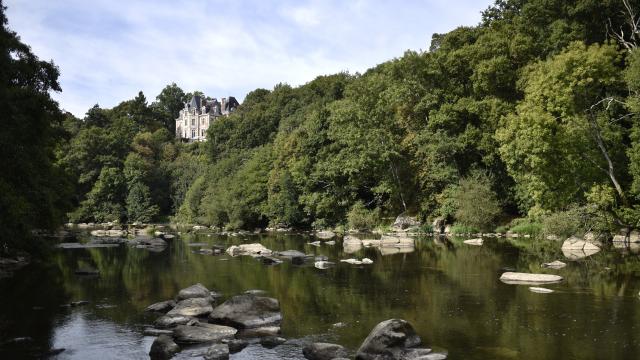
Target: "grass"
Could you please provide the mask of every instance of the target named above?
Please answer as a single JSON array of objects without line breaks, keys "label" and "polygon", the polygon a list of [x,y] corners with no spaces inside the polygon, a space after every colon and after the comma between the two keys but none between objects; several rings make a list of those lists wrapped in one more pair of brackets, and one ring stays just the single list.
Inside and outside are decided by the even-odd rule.
[{"label": "grass", "polygon": [[456,234],[466,234],[479,233],[479,230],[471,226],[468,226],[460,224],[454,224],[451,228],[451,233]]}]

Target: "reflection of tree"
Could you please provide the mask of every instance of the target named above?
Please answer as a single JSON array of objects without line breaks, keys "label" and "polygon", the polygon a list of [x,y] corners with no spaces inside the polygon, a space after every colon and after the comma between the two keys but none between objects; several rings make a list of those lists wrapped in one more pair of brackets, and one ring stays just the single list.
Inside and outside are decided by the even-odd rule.
[{"label": "reflection of tree", "polygon": [[[341,245],[315,247],[307,244],[312,237],[283,234],[242,237],[182,234],[162,254],[126,247],[106,249],[73,250],[58,253],[54,261],[60,269],[60,285],[72,300],[86,299],[95,304],[108,302],[118,307],[106,310],[94,309],[95,314],[119,323],[136,325],[151,322],[155,316],[143,314],[143,309],[150,303],[171,298],[182,288],[197,282],[230,296],[249,289],[263,289],[280,300],[284,315],[283,333],[291,337],[332,333],[332,340],[355,349],[375,324],[384,319],[398,317],[410,320],[427,343],[447,348],[454,357],[498,358],[512,353],[521,358],[594,357],[602,343],[584,337],[598,335],[600,339],[635,344],[627,332],[639,316],[627,293],[632,288],[640,266],[639,258],[606,249],[586,259],[570,263],[564,270],[541,269],[540,263],[563,258],[558,243],[528,239],[488,239],[481,248],[462,244],[462,238],[436,242],[431,238],[417,239],[414,253],[382,256],[376,248],[365,248],[352,256],[343,254]],[[206,256],[194,253],[199,247],[190,248],[187,243],[202,243],[225,246],[258,241],[272,250],[296,249],[314,255],[326,255],[333,261],[349,257],[370,257],[375,264],[360,267],[343,264],[327,270],[295,266],[288,262],[270,267],[251,257]],[[520,271],[560,273],[567,281],[553,287],[558,292],[549,295],[533,294],[525,287],[499,283],[499,268],[514,267]],[[101,274],[98,280],[78,278],[73,271],[80,266],[94,266]],[[344,321],[346,328],[333,329],[331,324]],[[612,350],[612,354],[622,356],[622,350]],[[598,329],[608,329],[602,335]]]}]

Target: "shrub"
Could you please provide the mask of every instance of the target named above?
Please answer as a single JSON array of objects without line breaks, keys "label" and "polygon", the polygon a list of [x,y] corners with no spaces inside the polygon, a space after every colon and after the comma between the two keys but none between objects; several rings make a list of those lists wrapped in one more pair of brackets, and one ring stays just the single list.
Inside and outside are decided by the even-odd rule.
[{"label": "shrub", "polygon": [[377,208],[373,210],[368,209],[360,202],[356,203],[353,206],[347,215],[347,221],[350,229],[359,230],[370,230],[375,228],[379,221],[379,211]]},{"label": "shrub", "polygon": [[511,224],[510,231],[514,233],[521,234],[529,234],[527,235],[535,236],[542,233],[543,227],[540,222],[536,222],[530,219],[526,218],[522,218],[520,219],[514,219]]},{"label": "shrub", "polygon": [[460,224],[454,224],[451,228],[451,233],[456,234],[468,234],[479,233],[480,231],[476,228],[471,226]]},{"label": "shrub", "polygon": [[470,176],[461,180],[453,195],[457,208],[455,212],[455,217],[458,223],[473,228],[484,231],[490,229],[501,212],[500,204],[494,192],[491,187],[491,181],[485,173],[477,172]]},{"label": "shrub", "polygon": [[580,212],[577,208],[573,208],[566,211],[555,212],[545,217],[542,222],[544,234],[555,235],[562,237],[568,237],[584,231],[582,228],[580,218]]}]

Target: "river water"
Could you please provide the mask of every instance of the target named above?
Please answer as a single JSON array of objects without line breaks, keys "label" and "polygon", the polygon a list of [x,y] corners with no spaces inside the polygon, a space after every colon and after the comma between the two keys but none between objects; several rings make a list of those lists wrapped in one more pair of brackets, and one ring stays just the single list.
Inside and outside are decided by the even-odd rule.
[{"label": "river water", "polygon": [[[180,289],[198,282],[229,297],[250,289],[262,289],[280,301],[283,314],[282,335],[292,341],[270,351],[254,344],[230,358],[235,359],[301,358],[301,345],[312,340],[339,343],[354,352],[376,323],[391,318],[402,318],[412,323],[426,345],[448,353],[450,359],[638,359],[640,355],[640,259],[633,249],[608,248],[588,257],[572,261],[565,258],[557,242],[528,239],[486,239],[483,246],[465,245],[463,239],[415,238],[415,249],[398,252],[364,248],[353,254],[346,254],[339,239],[335,245],[312,246],[310,235],[282,234],[229,237],[203,233],[178,235],[164,251],[156,252],[123,245],[113,248],[57,249],[47,262],[33,263],[17,272],[10,278],[0,279],[0,359],[39,358],[46,349],[65,348],[52,359],[146,359],[153,337],[143,336],[143,331],[157,316],[143,311],[149,304],[174,297]],[[353,257],[370,257],[374,264],[360,266],[343,263],[326,270],[315,269],[312,262],[300,267],[289,262],[268,266],[249,256],[237,257],[204,255],[194,252],[201,247],[224,246],[258,241],[274,251],[293,249],[316,255],[326,255],[332,261]],[[528,286],[503,284],[498,278],[505,267],[519,271],[558,274],[566,278],[562,283],[545,286],[556,292],[548,294],[532,293]],[[563,260],[568,266],[561,270],[542,269],[540,263]],[[74,271],[86,268],[99,269],[100,276],[78,276]],[[79,300],[89,301],[88,305],[73,307],[60,306]],[[17,337],[28,337],[32,340],[6,342]],[[187,349],[178,358],[189,358],[191,351]],[[87,234],[80,234],[81,241],[89,240]],[[193,247],[192,243],[208,244]]]}]

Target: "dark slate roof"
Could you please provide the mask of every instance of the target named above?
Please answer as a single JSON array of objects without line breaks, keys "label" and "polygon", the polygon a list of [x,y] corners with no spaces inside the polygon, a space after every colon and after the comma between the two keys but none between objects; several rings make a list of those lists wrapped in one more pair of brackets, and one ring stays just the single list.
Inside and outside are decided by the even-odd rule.
[{"label": "dark slate roof", "polygon": [[201,97],[196,95],[197,96],[193,96],[189,104],[191,109],[200,109],[201,105]]}]

